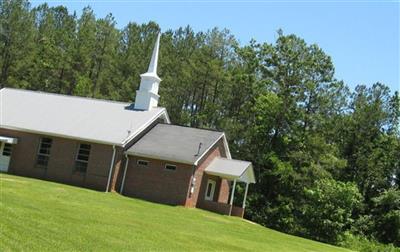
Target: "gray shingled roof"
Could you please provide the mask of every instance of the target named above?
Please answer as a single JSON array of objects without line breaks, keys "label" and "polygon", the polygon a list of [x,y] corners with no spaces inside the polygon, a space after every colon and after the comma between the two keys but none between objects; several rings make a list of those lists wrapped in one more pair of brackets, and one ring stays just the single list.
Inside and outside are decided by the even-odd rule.
[{"label": "gray shingled roof", "polygon": [[0,128],[6,128],[29,132],[44,134],[77,139],[108,144],[123,145],[157,118],[162,117],[169,121],[165,108],[155,108],[149,111],[145,111],[133,110],[131,103],[126,103],[86,98],[32,91],[4,88],[0,90]]},{"label": "gray shingled roof", "polygon": [[[127,154],[146,157],[191,164],[195,164],[207,150],[215,144],[222,137],[224,137],[224,133],[220,132],[174,125],[162,124],[158,124],[129,149],[127,150]],[[199,144],[202,143],[199,154],[198,152]]]}]

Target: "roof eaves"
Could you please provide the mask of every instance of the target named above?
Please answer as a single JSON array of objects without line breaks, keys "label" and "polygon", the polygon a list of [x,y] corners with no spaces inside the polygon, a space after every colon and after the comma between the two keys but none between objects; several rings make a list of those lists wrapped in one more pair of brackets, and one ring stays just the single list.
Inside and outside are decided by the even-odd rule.
[{"label": "roof eaves", "polygon": [[186,160],[174,159],[175,158],[166,157],[159,155],[154,155],[146,154],[138,152],[130,151],[126,151],[125,154],[128,155],[141,157],[154,159],[168,161],[172,162],[181,163],[185,164],[194,165],[194,163]]},{"label": "roof eaves", "polygon": [[224,146],[226,150],[226,154],[228,159],[232,159],[229,147],[225,133],[223,133],[223,136]]},{"label": "roof eaves", "polygon": [[84,138],[76,137],[68,135],[60,134],[49,132],[40,131],[27,129],[23,128],[10,126],[4,125],[0,125],[0,128],[8,129],[18,131],[29,133],[45,135],[50,136],[63,138],[70,139],[78,140],[86,142],[102,144],[109,145],[121,146],[122,148],[122,144],[120,143],[105,141],[98,140],[96,139]]},{"label": "roof eaves", "polygon": [[210,150],[211,149],[212,149],[219,140],[224,137],[224,133],[223,133],[208,147],[210,148],[208,148],[204,151],[202,155],[195,160],[194,165],[198,165],[198,163]]},{"label": "roof eaves", "polygon": [[[242,182],[251,183],[255,183],[254,171],[252,163],[248,161],[240,160],[233,160],[225,158],[220,158],[220,157],[216,159],[234,161],[232,162],[237,162],[246,163],[246,168],[238,175],[221,172],[212,170],[208,170],[212,163],[205,169],[205,172],[209,174],[219,176],[230,179],[237,179]],[[250,180],[247,180],[243,179],[243,176],[249,171],[248,169],[250,168],[251,175]],[[216,160],[215,158],[213,162]]]},{"label": "roof eaves", "polygon": [[208,174],[217,176],[228,179],[239,179],[240,177],[235,175],[223,173],[220,172],[210,171],[205,170],[206,173]]},{"label": "roof eaves", "polygon": [[164,114],[167,122],[167,124],[171,124],[170,118],[166,109],[167,108],[163,108],[163,111],[166,113]]},{"label": "roof eaves", "polygon": [[254,174],[253,164],[251,162],[243,160],[232,160],[234,161],[243,162],[248,164],[246,168],[240,175],[239,178],[242,178],[248,170],[250,167],[251,171],[252,177],[250,182],[248,183],[255,183],[255,179]]}]

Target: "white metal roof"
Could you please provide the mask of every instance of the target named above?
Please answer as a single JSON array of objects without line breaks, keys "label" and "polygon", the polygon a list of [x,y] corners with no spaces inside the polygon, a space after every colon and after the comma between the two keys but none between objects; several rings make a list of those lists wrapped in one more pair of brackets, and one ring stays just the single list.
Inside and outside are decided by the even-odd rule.
[{"label": "white metal roof", "polygon": [[163,118],[165,122],[169,123],[168,115],[165,108],[158,107],[147,111],[134,110],[132,104],[119,102],[55,94],[42,92],[4,88],[0,90],[0,128],[6,128],[29,132],[51,135],[107,144],[124,145],[131,139],[158,118]]},{"label": "white metal roof", "polygon": [[247,161],[238,160],[222,158],[215,158],[208,166],[204,171],[209,174],[214,175],[233,180],[236,179],[243,182],[250,183],[255,183],[255,178],[252,163]]}]

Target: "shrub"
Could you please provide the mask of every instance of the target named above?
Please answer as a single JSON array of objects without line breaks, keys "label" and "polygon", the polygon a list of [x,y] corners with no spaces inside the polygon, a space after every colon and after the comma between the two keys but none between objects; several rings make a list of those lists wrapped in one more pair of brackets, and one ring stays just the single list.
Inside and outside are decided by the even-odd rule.
[{"label": "shrub", "polygon": [[374,204],[373,213],[375,224],[375,237],[380,241],[386,243],[392,243],[397,246],[400,246],[400,190],[393,188],[383,192],[377,197],[372,199]]},{"label": "shrub", "polygon": [[353,183],[347,183],[336,181],[332,179],[323,179],[316,182],[313,187],[305,190],[305,195],[306,201],[303,206],[302,210],[303,218],[303,226],[306,228],[307,236],[314,239],[330,243],[336,243],[341,235],[350,226],[353,221],[351,217],[353,210],[361,204],[362,197],[358,190],[357,186]]},{"label": "shrub", "polygon": [[345,232],[341,237],[339,242],[338,243],[340,246],[348,248],[355,251],[366,252],[400,252],[400,248],[396,248],[391,244],[386,244],[378,243],[377,241],[369,240],[367,238],[360,236],[351,234],[350,232]]}]

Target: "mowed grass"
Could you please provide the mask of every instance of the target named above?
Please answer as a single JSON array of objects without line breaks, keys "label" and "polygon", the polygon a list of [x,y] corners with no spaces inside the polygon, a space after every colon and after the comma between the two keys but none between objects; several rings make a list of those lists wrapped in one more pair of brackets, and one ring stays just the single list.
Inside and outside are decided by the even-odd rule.
[{"label": "mowed grass", "polygon": [[105,193],[49,182],[4,174],[0,174],[0,251],[58,251],[62,250],[75,251],[130,251],[134,250],[183,251],[303,251],[347,251],[344,249],[281,233],[261,226],[236,217],[228,217],[197,209],[188,209],[181,207],[167,206],[121,196],[115,193]]}]

